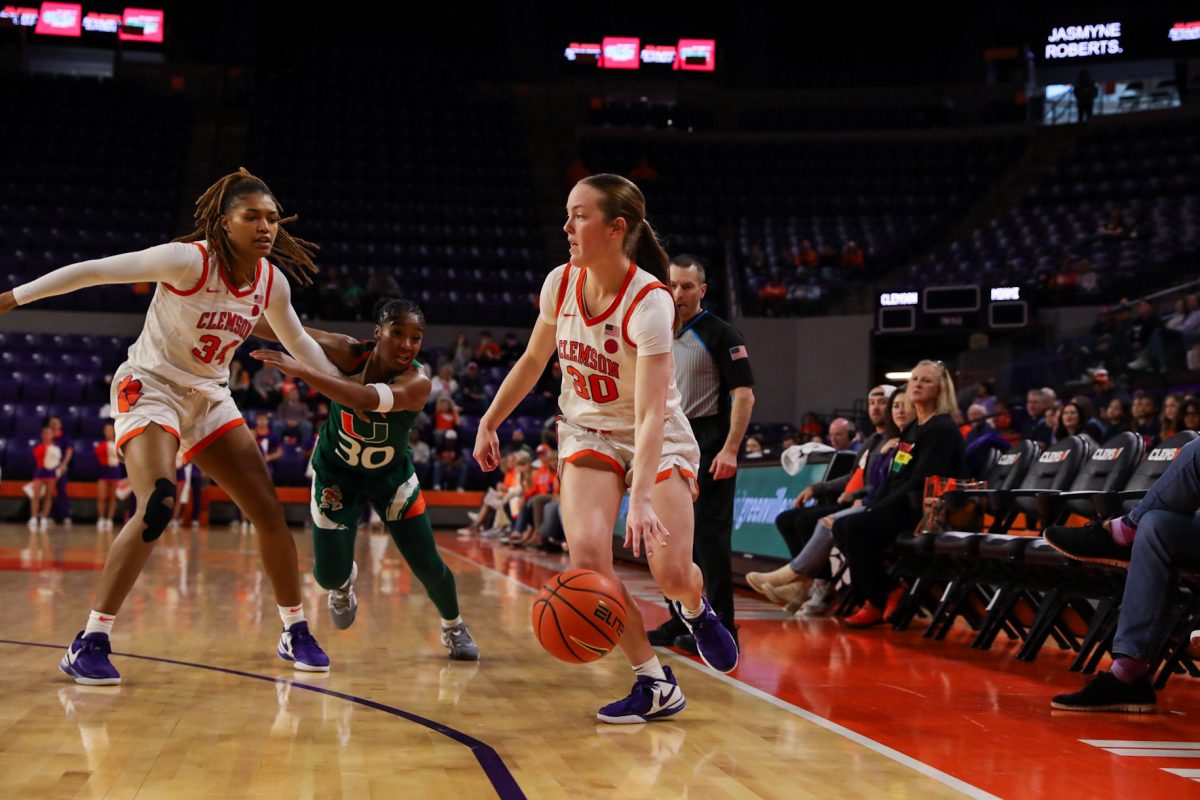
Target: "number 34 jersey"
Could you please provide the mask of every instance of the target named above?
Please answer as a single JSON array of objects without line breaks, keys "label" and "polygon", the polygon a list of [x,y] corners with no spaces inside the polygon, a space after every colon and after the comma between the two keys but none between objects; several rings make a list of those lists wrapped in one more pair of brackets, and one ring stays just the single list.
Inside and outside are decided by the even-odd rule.
[{"label": "number 34 jersey", "polygon": [[[314,471],[323,474],[326,480],[343,476],[352,477],[362,493],[370,494],[374,485],[382,486],[405,481],[413,474],[414,468],[410,456],[410,434],[418,412],[396,410],[385,413],[356,410],[330,400],[330,415],[320,429],[312,460]],[[374,347],[374,342],[365,342],[362,357],[363,368],[350,379],[360,383],[364,382],[367,356]],[[420,369],[420,364],[414,361],[411,369]]]},{"label": "number 34 jersey", "polygon": [[251,333],[257,320],[269,305],[274,281],[286,279],[266,259],[259,259],[250,285],[239,289],[232,286],[218,267],[206,242],[172,244],[170,254],[181,259],[193,259],[201,276],[194,286],[174,286],[164,282],[159,284],[148,311],[143,331],[128,352],[128,361],[135,373],[150,373],[179,388],[197,390],[214,397],[228,396],[229,365],[234,351]]},{"label": "number 34 jersey", "polygon": [[[541,290],[539,324],[555,325],[558,358],[563,375],[559,405],[565,418],[576,425],[609,433],[632,442],[635,425],[634,389],[638,356],[663,354],[673,350],[675,307],[670,291],[654,276],[631,263],[619,291],[608,307],[593,316],[585,303],[586,270],[569,263],[552,270]],[[664,417],[682,416],[680,395],[671,369]]]}]

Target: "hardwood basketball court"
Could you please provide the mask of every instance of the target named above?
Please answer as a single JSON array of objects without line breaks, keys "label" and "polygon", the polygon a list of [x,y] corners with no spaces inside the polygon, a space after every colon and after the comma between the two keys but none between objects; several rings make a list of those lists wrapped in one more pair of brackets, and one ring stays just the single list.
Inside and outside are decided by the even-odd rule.
[{"label": "hardwood basketball court", "polygon": [[[1193,743],[1200,696],[1191,680],[1175,679],[1160,700],[1161,714],[1138,717],[1050,712],[1049,696],[1080,685],[1065,654],[1048,648],[1033,665],[1015,661],[1008,643],[978,653],[953,635],[941,643],[922,640],[917,631],[846,632],[836,620],[784,621],[778,609],[747,596],[738,598],[743,654],[737,672],[722,677],[692,659],[663,651],[688,699],[688,710],[672,720],[639,726],[607,726],[594,721],[595,708],[628,692],[632,674],[618,655],[584,667],[561,664],[541,651],[530,632],[529,611],[536,586],[567,565],[565,557],[534,555],[444,533],[437,538],[458,581],[463,614],[482,650],[479,664],[449,662],[439,640],[436,613],[386,536],[359,531],[358,622],[344,633],[328,623],[324,593],[305,575],[305,604],[311,626],[334,663],[328,676],[296,672],[273,654],[279,623],[252,537],[225,528],[169,530],[119,616],[112,640],[124,683],[118,687],[80,687],[56,669],[63,649],[84,621],[109,538],[85,526],[33,534],[21,526],[0,526],[0,588],[9,602],[0,614],[0,652],[7,667],[0,707],[0,789],[5,797],[89,798],[682,797],[1043,797],[1061,793],[1094,797],[1184,795],[1195,790],[1200,744]],[[629,567],[625,573],[652,626],[665,615],[646,571]],[[311,568],[311,547],[301,534],[302,569]]]}]

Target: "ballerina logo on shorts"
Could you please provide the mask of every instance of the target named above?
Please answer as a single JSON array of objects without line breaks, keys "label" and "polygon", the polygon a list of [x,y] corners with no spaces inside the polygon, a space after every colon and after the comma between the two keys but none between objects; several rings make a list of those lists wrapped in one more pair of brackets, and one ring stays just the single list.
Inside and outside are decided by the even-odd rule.
[{"label": "ballerina logo on shorts", "polygon": [[342,497],[342,492],[338,486],[322,488],[320,505],[318,506],[322,509],[333,511],[338,511],[343,508]]},{"label": "ballerina logo on shorts", "polygon": [[131,375],[125,377],[118,386],[117,395],[118,413],[128,413],[131,409],[142,397],[142,382],[134,379]]}]

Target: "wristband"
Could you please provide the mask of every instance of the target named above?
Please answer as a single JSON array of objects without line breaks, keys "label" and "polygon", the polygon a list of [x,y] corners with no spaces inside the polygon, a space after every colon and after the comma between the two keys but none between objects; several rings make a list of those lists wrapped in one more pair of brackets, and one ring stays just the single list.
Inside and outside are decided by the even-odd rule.
[{"label": "wristband", "polygon": [[369,388],[375,389],[379,397],[379,404],[374,410],[380,413],[387,413],[393,408],[395,396],[390,385],[383,383],[369,384]]}]

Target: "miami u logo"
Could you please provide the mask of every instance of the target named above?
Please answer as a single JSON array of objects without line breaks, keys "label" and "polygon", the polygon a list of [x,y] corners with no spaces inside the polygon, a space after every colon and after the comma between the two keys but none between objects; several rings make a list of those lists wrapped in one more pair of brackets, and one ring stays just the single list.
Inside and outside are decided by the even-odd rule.
[{"label": "miami u logo", "polygon": [[[369,436],[363,434],[356,431],[356,420],[354,415],[344,409],[341,413],[341,429],[348,437],[367,444],[377,444],[387,441],[388,423],[371,422],[372,429]],[[365,425],[359,419],[359,426]]]}]

